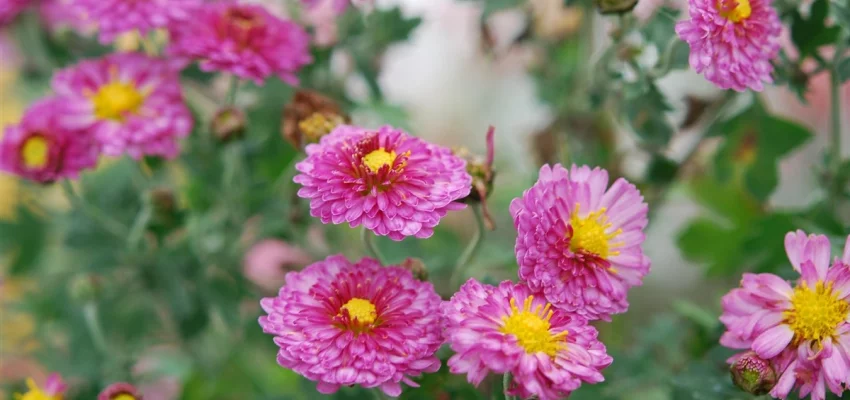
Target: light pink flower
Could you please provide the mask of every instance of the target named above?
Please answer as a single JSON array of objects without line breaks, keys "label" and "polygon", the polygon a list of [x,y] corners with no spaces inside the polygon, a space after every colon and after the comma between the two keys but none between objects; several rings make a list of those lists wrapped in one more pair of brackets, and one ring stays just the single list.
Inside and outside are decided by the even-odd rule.
[{"label": "light pink flower", "polygon": [[120,53],[81,62],[54,75],[52,87],[68,106],[62,122],[70,127],[90,133],[100,144],[105,154],[115,156],[126,153],[137,159],[145,155],[160,156],[171,158],[179,154],[178,139],[186,136],[192,131],[193,119],[184,103],[177,70],[166,61],[135,53]]},{"label": "light pink flower", "polygon": [[171,37],[170,54],[177,57],[199,60],[201,69],[205,71],[219,71],[228,72],[245,79],[250,79],[260,84],[271,75],[275,75],[284,81],[293,84],[297,83],[296,73],[302,67],[312,61],[309,51],[309,37],[302,27],[292,22],[280,19],[274,16],[261,6],[236,4],[232,2],[223,2],[204,6],[197,10],[190,20],[173,24],[170,30]]},{"label": "light pink flower", "polygon": [[280,240],[267,239],[253,245],[245,255],[243,263],[243,273],[250,281],[267,291],[277,291],[285,282],[285,276],[287,272],[298,270],[312,262],[312,257],[300,248],[292,246]]},{"label": "light pink flower", "polygon": [[535,296],[525,285],[504,281],[497,287],[482,284],[471,278],[450,300],[442,305],[446,340],[456,354],[448,360],[451,373],[466,374],[469,382],[477,385],[491,372],[502,374],[510,372],[513,376],[508,393],[523,398],[535,396],[541,400],[556,400],[565,398],[584,383],[598,383],[604,380],[601,370],[611,364],[612,358],[608,356],[604,345],[597,340],[597,331],[582,318],[554,308],[541,296]]},{"label": "light pink flower", "polygon": [[570,171],[558,164],[553,167],[545,165],[541,168],[538,182],[511,203],[510,210],[517,230],[516,253],[519,266],[519,276],[528,283],[532,290],[542,292],[554,306],[589,318],[610,320],[610,315],[626,311],[628,307],[626,296],[629,288],[640,284],[650,268],[650,260],[643,253],[641,246],[645,237],[643,230],[647,224],[647,206],[637,188],[621,177],[608,189],[608,173],[604,169],[573,166]]},{"label": "light pink flower", "polygon": [[98,155],[98,147],[90,135],[69,130],[58,121],[64,113],[64,106],[61,100],[54,98],[47,98],[36,103],[27,110],[19,124],[7,127],[0,141],[0,170],[34,181],[46,183],[65,178],[76,179],[82,170],[96,166]]},{"label": "light pink flower", "polygon": [[311,216],[322,218],[322,222],[338,224],[346,222],[352,227],[362,225],[377,234],[399,241],[408,236],[427,238],[433,234],[433,229],[448,211],[461,209],[466,206],[454,201],[469,195],[471,188],[471,178],[466,169],[466,162],[448,149],[428,143],[389,126],[374,130],[341,124],[317,143],[306,146],[308,157],[295,166],[300,173],[293,180],[303,186],[298,192],[299,197],[310,199]]},{"label": "light pink flower", "polygon": [[73,0],[73,11],[77,14],[76,18],[88,23],[96,24],[100,32],[100,41],[105,44],[112,42],[117,35],[127,32],[137,31],[144,35],[157,28],[165,27],[172,22],[181,23],[191,18],[196,8],[204,1],[202,0]]},{"label": "light pink flower", "polygon": [[290,272],[277,297],[263,299],[260,304],[269,315],[260,317],[259,322],[265,332],[275,335],[275,342],[280,348],[277,359],[279,364],[317,382],[319,392],[327,394],[336,392],[340,386],[358,384],[366,388],[380,387],[383,392],[394,397],[401,394],[401,382],[417,387],[411,377],[438,370],[441,362],[434,354],[442,343],[441,334],[440,299],[430,283],[418,281],[406,270],[394,266],[382,268],[378,261],[366,257],[353,265],[342,256],[331,256],[298,272]]},{"label": "light pink flower", "polygon": [[[785,247],[792,267],[802,276],[792,285],[774,274],[744,274],[740,287],[725,295],[722,301],[724,312],[719,319],[727,328],[720,341],[722,345],[735,349],[753,350],[760,357],[771,362],[780,379],[770,393],[773,397],[785,399],[793,388],[798,387],[801,399],[810,393],[813,400],[823,400],[827,389],[840,396],[850,377],[850,323],[850,237],[847,242],[843,256],[830,267],[830,242],[824,235],[808,235],[800,230],[786,234]],[[733,364],[740,355],[728,360]]]},{"label": "light pink flower", "polygon": [[690,45],[689,65],[699,73],[703,73],[707,79],[723,89],[733,89],[737,91],[743,91],[748,88],[758,91],[763,90],[763,83],[773,83],[771,75],[773,68],[770,62],[778,53],[781,24],[776,11],[771,4],[771,0],[689,0],[689,19],[678,22],[675,29],[680,38]]},{"label": "light pink flower", "polygon": [[10,23],[13,19],[29,5],[34,2],[32,0],[0,0],[0,27]]}]

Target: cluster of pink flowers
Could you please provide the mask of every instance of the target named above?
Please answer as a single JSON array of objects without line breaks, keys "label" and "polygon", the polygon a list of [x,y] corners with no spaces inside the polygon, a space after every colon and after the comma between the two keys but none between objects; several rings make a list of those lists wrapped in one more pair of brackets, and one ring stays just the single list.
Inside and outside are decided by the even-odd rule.
[{"label": "cluster of pink flowers", "polygon": [[[53,94],[29,108],[20,123],[6,128],[6,134],[0,138],[0,170],[39,182],[51,182],[58,179],[77,177],[82,170],[95,166],[99,155],[116,156],[124,154],[136,159],[146,156],[173,158],[179,154],[179,140],[191,132],[194,124],[192,116],[184,101],[179,78],[180,68],[197,59],[204,70],[225,72],[260,83],[273,75],[294,85],[297,71],[311,61],[308,35],[299,25],[273,16],[260,6],[241,5],[233,1],[209,3],[199,0],[61,0],[64,19],[75,25],[92,25],[97,27],[102,42],[109,43],[120,33],[137,32],[143,35],[157,28],[167,29],[171,37],[168,53],[180,61],[133,53],[118,53],[84,61],[55,73],[52,83]],[[7,22],[31,2],[18,0],[0,0],[0,24]]]},{"label": "cluster of pink flowers", "polygon": [[770,364],[779,378],[770,392],[772,397],[784,399],[797,387],[800,398],[810,395],[813,400],[824,400],[827,389],[840,397],[850,380],[850,269],[850,236],[848,238],[841,258],[836,257],[830,265],[830,241],[823,235],[806,235],[802,230],[786,234],[785,248],[793,268],[800,276],[793,285],[772,273],[744,274],[740,287],[724,296],[722,302],[724,311],[720,319],[726,327],[720,343],[728,348],[745,350],[728,361],[733,364],[751,351]]},{"label": "cluster of pink flowers", "polygon": [[[553,400],[566,397],[583,383],[598,383],[604,379],[601,371],[612,362],[590,321],[626,311],[628,289],[641,283],[651,264],[641,250],[647,218],[647,206],[636,187],[621,178],[608,187],[608,173],[600,168],[548,166],[541,168],[539,181],[510,206],[518,233],[516,252],[520,268],[520,284],[504,281],[497,288],[471,279],[448,301],[443,302],[436,314],[431,303],[419,305],[421,313],[410,314],[407,324],[390,325],[369,290],[384,274],[403,275],[397,282],[409,282],[413,276],[394,267],[382,269],[370,259],[365,277],[339,273],[351,264],[335,257],[288,275],[278,297],[262,301],[268,316],[260,318],[264,330],[277,336],[280,364],[318,382],[320,391],[333,392],[342,384],[383,385],[370,364],[359,361],[363,351],[370,360],[380,356],[379,350],[393,348],[412,357],[429,357],[428,362],[405,359],[406,365],[386,365],[388,377],[393,375],[391,395],[399,395],[397,383],[407,377],[440,367],[430,360],[436,347],[429,347],[426,353],[411,352],[395,338],[406,338],[407,329],[420,329],[419,323],[442,327],[436,331],[446,343],[457,353],[448,361],[451,373],[466,374],[469,382],[478,385],[488,373],[511,374],[507,394]],[[347,223],[396,240],[429,237],[446,212],[463,208],[458,201],[469,195],[472,183],[465,161],[447,149],[422,141],[390,126],[372,130],[342,124],[306,150],[308,157],[296,166],[300,173],[293,180],[302,185],[298,195],[310,200],[311,214],[325,223]],[[377,327],[400,329],[394,334],[378,335]],[[337,266],[327,279],[330,260]],[[349,292],[356,287],[363,295]]]}]

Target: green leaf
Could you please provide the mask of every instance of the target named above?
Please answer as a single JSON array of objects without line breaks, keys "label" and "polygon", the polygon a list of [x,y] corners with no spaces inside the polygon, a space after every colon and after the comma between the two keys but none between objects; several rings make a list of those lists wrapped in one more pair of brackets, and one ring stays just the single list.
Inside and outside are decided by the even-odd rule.
[{"label": "green leaf", "polygon": [[19,206],[17,212],[16,220],[10,222],[0,221],[0,250],[11,255],[11,259],[8,272],[13,276],[33,272],[46,243],[47,227],[42,219],[25,206]]},{"label": "green leaf", "polygon": [[819,47],[824,45],[833,44],[837,39],[841,31],[839,27],[835,26],[829,27],[825,26],[826,18],[829,12],[829,0],[815,0],[812,4],[809,18],[805,19],[796,9],[792,15],[791,34],[792,40],[799,50],[801,58],[814,54]]},{"label": "green leaf", "polygon": [[483,6],[482,18],[487,18],[492,14],[506,9],[513,8],[520,6],[523,2],[523,0],[486,0],[483,2]]},{"label": "green leaf", "polygon": [[663,7],[656,11],[659,15],[663,15],[663,18],[653,18],[643,26],[641,27],[640,31],[646,41],[653,44],[658,48],[659,54],[663,52],[668,45],[671,39],[684,44],[675,34],[675,25],[680,11],[669,7]]},{"label": "green leaf", "polygon": [[666,119],[666,113],[670,108],[665,99],[654,83],[650,82],[638,82],[627,87],[625,106],[626,115],[637,135],[649,146],[656,149],[664,148],[673,136],[673,129]]},{"label": "green leaf", "polygon": [[704,262],[708,264],[707,272],[711,275],[726,275],[736,270],[741,262],[741,253],[739,249],[740,242],[744,235],[742,231],[733,227],[725,227],[720,225],[712,219],[704,218],[698,218],[690,223],[679,235],[677,243],[684,256],[691,260]]},{"label": "green leaf", "polygon": [[654,156],[649,165],[647,174],[647,178],[650,183],[659,184],[668,184],[674,180],[678,171],[679,167],[678,163],[661,155]]}]

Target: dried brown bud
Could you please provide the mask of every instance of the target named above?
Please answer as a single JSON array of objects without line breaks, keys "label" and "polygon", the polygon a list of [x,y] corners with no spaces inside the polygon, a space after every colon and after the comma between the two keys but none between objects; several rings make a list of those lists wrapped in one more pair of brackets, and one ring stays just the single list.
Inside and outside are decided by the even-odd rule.
[{"label": "dried brown bud", "polygon": [[637,4],[637,0],[594,0],[595,4],[597,8],[601,14],[623,14],[631,11]]},{"label": "dried brown bud", "polygon": [[229,107],[218,111],[211,121],[211,130],[215,138],[221,142],[225,142],[239,138],[244,134],[246,126],[246,119],[245,115],[240,109]]},{"label": "dried brown bud", "polygon": [[422,260],[415,258],[408,258],[400,264],[400,267],[407,270],[411,272],[415,278],[421,281],[428,281],[428,273],[427,268]]},{"label": "dried brown bud", "polygon": [[306,144],[316,142],[323,136],[327,134],[340,124],[346,123],[350,120],[342,111],[338,104],[333,100],[317,92],[303,89],[296,92],[291,102],[286,105],[283,112],[282,131],[284,138],[297,148],[303,148]]},{"label": "dried brown bud", "polygon": [[489,229],[495,229],[495,225],[489,213],[486,200],[492,192],[495,173],[492,167],[495,155],[494,140],[494,136],[495,128],[491,126],[488,131],[486,136],[487,154],[485,158],[472,153],[468,149],[464,148],[456,149],[455,154],[467,161],[467,171],[472,178],[472,190],[468,196],[457,201],[468,204],[473,203],[480,203],[482,207],[483,216]]},{"label": "dried brown bud", "polygon": [[777,376],[769,361],[763,359],[757,356],[755,352],[750,351],[741,355],[730,368],[732,379],[736,386],[750,394],[757,395],[763,395],[768,393],[773,388],[777,381]]}]

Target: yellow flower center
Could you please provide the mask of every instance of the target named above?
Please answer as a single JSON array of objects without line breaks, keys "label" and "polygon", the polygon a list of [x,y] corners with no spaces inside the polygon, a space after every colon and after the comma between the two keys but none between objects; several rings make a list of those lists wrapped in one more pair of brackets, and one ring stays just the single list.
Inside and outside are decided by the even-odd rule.
[{"label": "yellow flower center", "polygon": [[580,207],[577,203],[575,209],[570,218],[570,225],[572,229],[572,237],[570,241],[570,249],[574,252],[582,252],[596,255],[601,258],[606,259],[610,256],[618,255],[620,251],[612,251],[611,249],[623,243],[610,243],[613,239],[623,232],[619,229],[608,234],[607,231],[611,229],[612,224],[607,221],[606,208],[602,208],[589,214],[583,218],[579,216]]},{"label": "yellow flower center", "polygon": [[826,338],[835,336],[838,325],[847,318],[850,305],[846,301],[839,299],[832,290],[831,283],[826,285],[822,282],[817,282],[814,290],[804,282],[795,288],[791,300],[791,308],[784,313],[786,322],[794,332],[796,342],[811,340],[819,342]]},{"label": "yellow flower center", "polygon": [[374,323],[377,317],[376,309],[375,305],[368,300],[354,297],[340,308],[347,310],[350,317],[353,321],[361,325],[368,325]]},{"label": "yellow flower center", "polygon": [[107,119],[119,121],[123,120],[127,113],[136,113],[144,102],[145,96],[131,83],[126,83],[118,81],[114,81],[99,88],[97,92],[92,98],[95,110],[95,115],[100,119]]},{"label": "yellow flower center", "polygon": [[29,169],[36,169],[44,167],[48,163],[49,143],[43,136],[35,135],[27,139],[21,149],[20,154],[25,167]]},{"label": "yellow flower center", "polygon": [[515,299],[510,299],[511,315],[502,317],[503,326],[499,328],[501,332],[515,336],[518,342],[528,354],[542,352],[551,357],[555,356],[559,350],[566,348],[564,339],[568,334],[567,330],[556,333],[550,333],[550,320],[553,314],[549,302],[544,306],[539,305],[532,311],[531,307],[534,296],[529,296],[524,301],[522,311],[517,307]]},{"label": "yellow flower center", "polygon": [[299,128],[307,139],[311,142],[315,142],[332,131],[337,126],[342,123],[342,119],[335,115],[328,116],[320,112],[316,112],[298,123]]},{"label": "yellow flower center", "polygon": [[388,153],[384,148],[380,148],[373,151],[363,157],[362,161],[372,172],[377,173],[382,167],[387,166],[392,167],[397,155],[394,151]]},{"label": "yellow flower center", "polygon": [[26,383],[28,390],[25,394],[15,394],[15,400],[62,400],[63,396],[61,394],[57,395],[49,395],[42,391],[35,383],[31,378],[26,379]]},{"label": "yellow flower center", "polygon": [[737,23],[748,18],[751,14],[751,6],[749,0],[720,0],[717,5],[720,15],[730,21]]},{"label": "yellow flower center", "polygon": [[111,398],[111,400],[137,400],[136,397],[133,396],[129,394],[123,393]]}]

